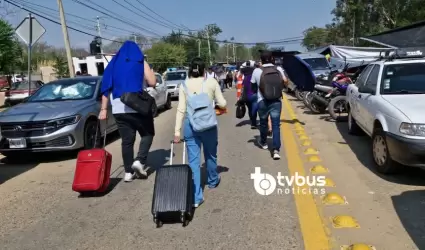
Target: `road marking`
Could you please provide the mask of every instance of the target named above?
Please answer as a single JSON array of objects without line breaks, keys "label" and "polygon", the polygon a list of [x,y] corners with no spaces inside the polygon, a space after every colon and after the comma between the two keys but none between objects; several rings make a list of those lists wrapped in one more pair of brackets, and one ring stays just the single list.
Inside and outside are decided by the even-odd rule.
[{"label": "road marking", "polygon": [[[331,249],[330,239],[329,238],[324,225],[317,206],[312,195],[310,194],[300,194],[294,193],[294,197],[298,214],[302,234],[304,241],[304,250],[326,250]],[[291,125],[282,121],[281,126],[281,131],[288,164],[288,168],[292,176],[296,173],[305,177],[305,172],[303,164],[295,137],[291,129]],[[294,113],[294,112],[285,94],[283,96],[283,101],[284,107],[281,114],[282,120]],[[285,115],[284,109],[289,115]]]}]

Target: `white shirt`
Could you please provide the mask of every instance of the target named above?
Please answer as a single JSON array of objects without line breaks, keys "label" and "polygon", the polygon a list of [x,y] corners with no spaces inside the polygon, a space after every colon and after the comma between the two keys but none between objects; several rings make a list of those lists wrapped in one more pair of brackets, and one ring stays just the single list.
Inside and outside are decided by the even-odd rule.
[{"label": "white shirt", "polygon": [[206,77],[207,79],[212,78],[216,78],[216,76],[215,72],[210,72],[212,73],[207,72],[206,75]]},{"label": "white shirt", "polygon": [[[260,68],[256,68],[253,72],[251,79],[251,83],[256,83],[258,87],[257,94],[258,98],[257,102],[259,102],[263,100],[263,97],[260,91],[259,85],[260,87],[260,81],[262,73],[262,69]],[[278,65],[277,70],[282,74],[283,80],[284,78],[286,82],[286,77],[283,69],[279,66]],[[271,63],[267,63],[269,64],[263,64],[262,68],[263,67],[271,67],[275,65]]]}]

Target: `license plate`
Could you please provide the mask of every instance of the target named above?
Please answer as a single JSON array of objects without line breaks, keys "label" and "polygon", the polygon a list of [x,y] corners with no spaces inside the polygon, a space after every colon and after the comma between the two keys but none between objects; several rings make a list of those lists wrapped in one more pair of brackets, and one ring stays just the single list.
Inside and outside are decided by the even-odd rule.
[{"label": "license plate", "polygon": [[9,146],[11,149],[26,148],[27,146],[26,139],[24,138],[20,138],[16,139],[9,139]]}]

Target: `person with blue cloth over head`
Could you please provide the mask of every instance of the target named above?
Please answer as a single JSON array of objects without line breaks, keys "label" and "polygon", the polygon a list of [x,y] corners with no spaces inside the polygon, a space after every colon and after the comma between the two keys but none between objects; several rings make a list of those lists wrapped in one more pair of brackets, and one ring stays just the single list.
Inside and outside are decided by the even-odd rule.
[{"label": "person with blue cloth over head", "polygon": [[[144,83],[153,88],[156,84],[156,78],[148,63],[144,59],[144,55],[137,44],[131,41],[126,41],[107,66],[104,73],[101,86],[102,100],[101,109],[99,115],[100,120],[107,120],[107,111],[109,99],[112,106],[112,113],[116,121],[122,141],[122,155],[125,171],[124,182],[130,182],[136,178],[147,177],[146,166],[147,157],[155,134],[153,115],[142,115],[124,104],[119,98],[125,93],[135,93],[145,91]],[[137,131],[141,138],[138,153],[136,158],[134,158],[134,145]]]}]

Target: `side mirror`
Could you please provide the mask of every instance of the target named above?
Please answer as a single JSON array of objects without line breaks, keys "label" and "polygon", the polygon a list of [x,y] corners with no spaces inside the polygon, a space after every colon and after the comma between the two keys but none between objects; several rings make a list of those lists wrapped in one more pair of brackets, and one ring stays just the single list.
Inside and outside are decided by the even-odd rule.
[{"label": "side mirror", "polygon": [[359,87],[358,91],[361,93],[372,94],[370,95],[375,95],[375,90],[372,89],[368,87],[363,85],[364,86]]}]

